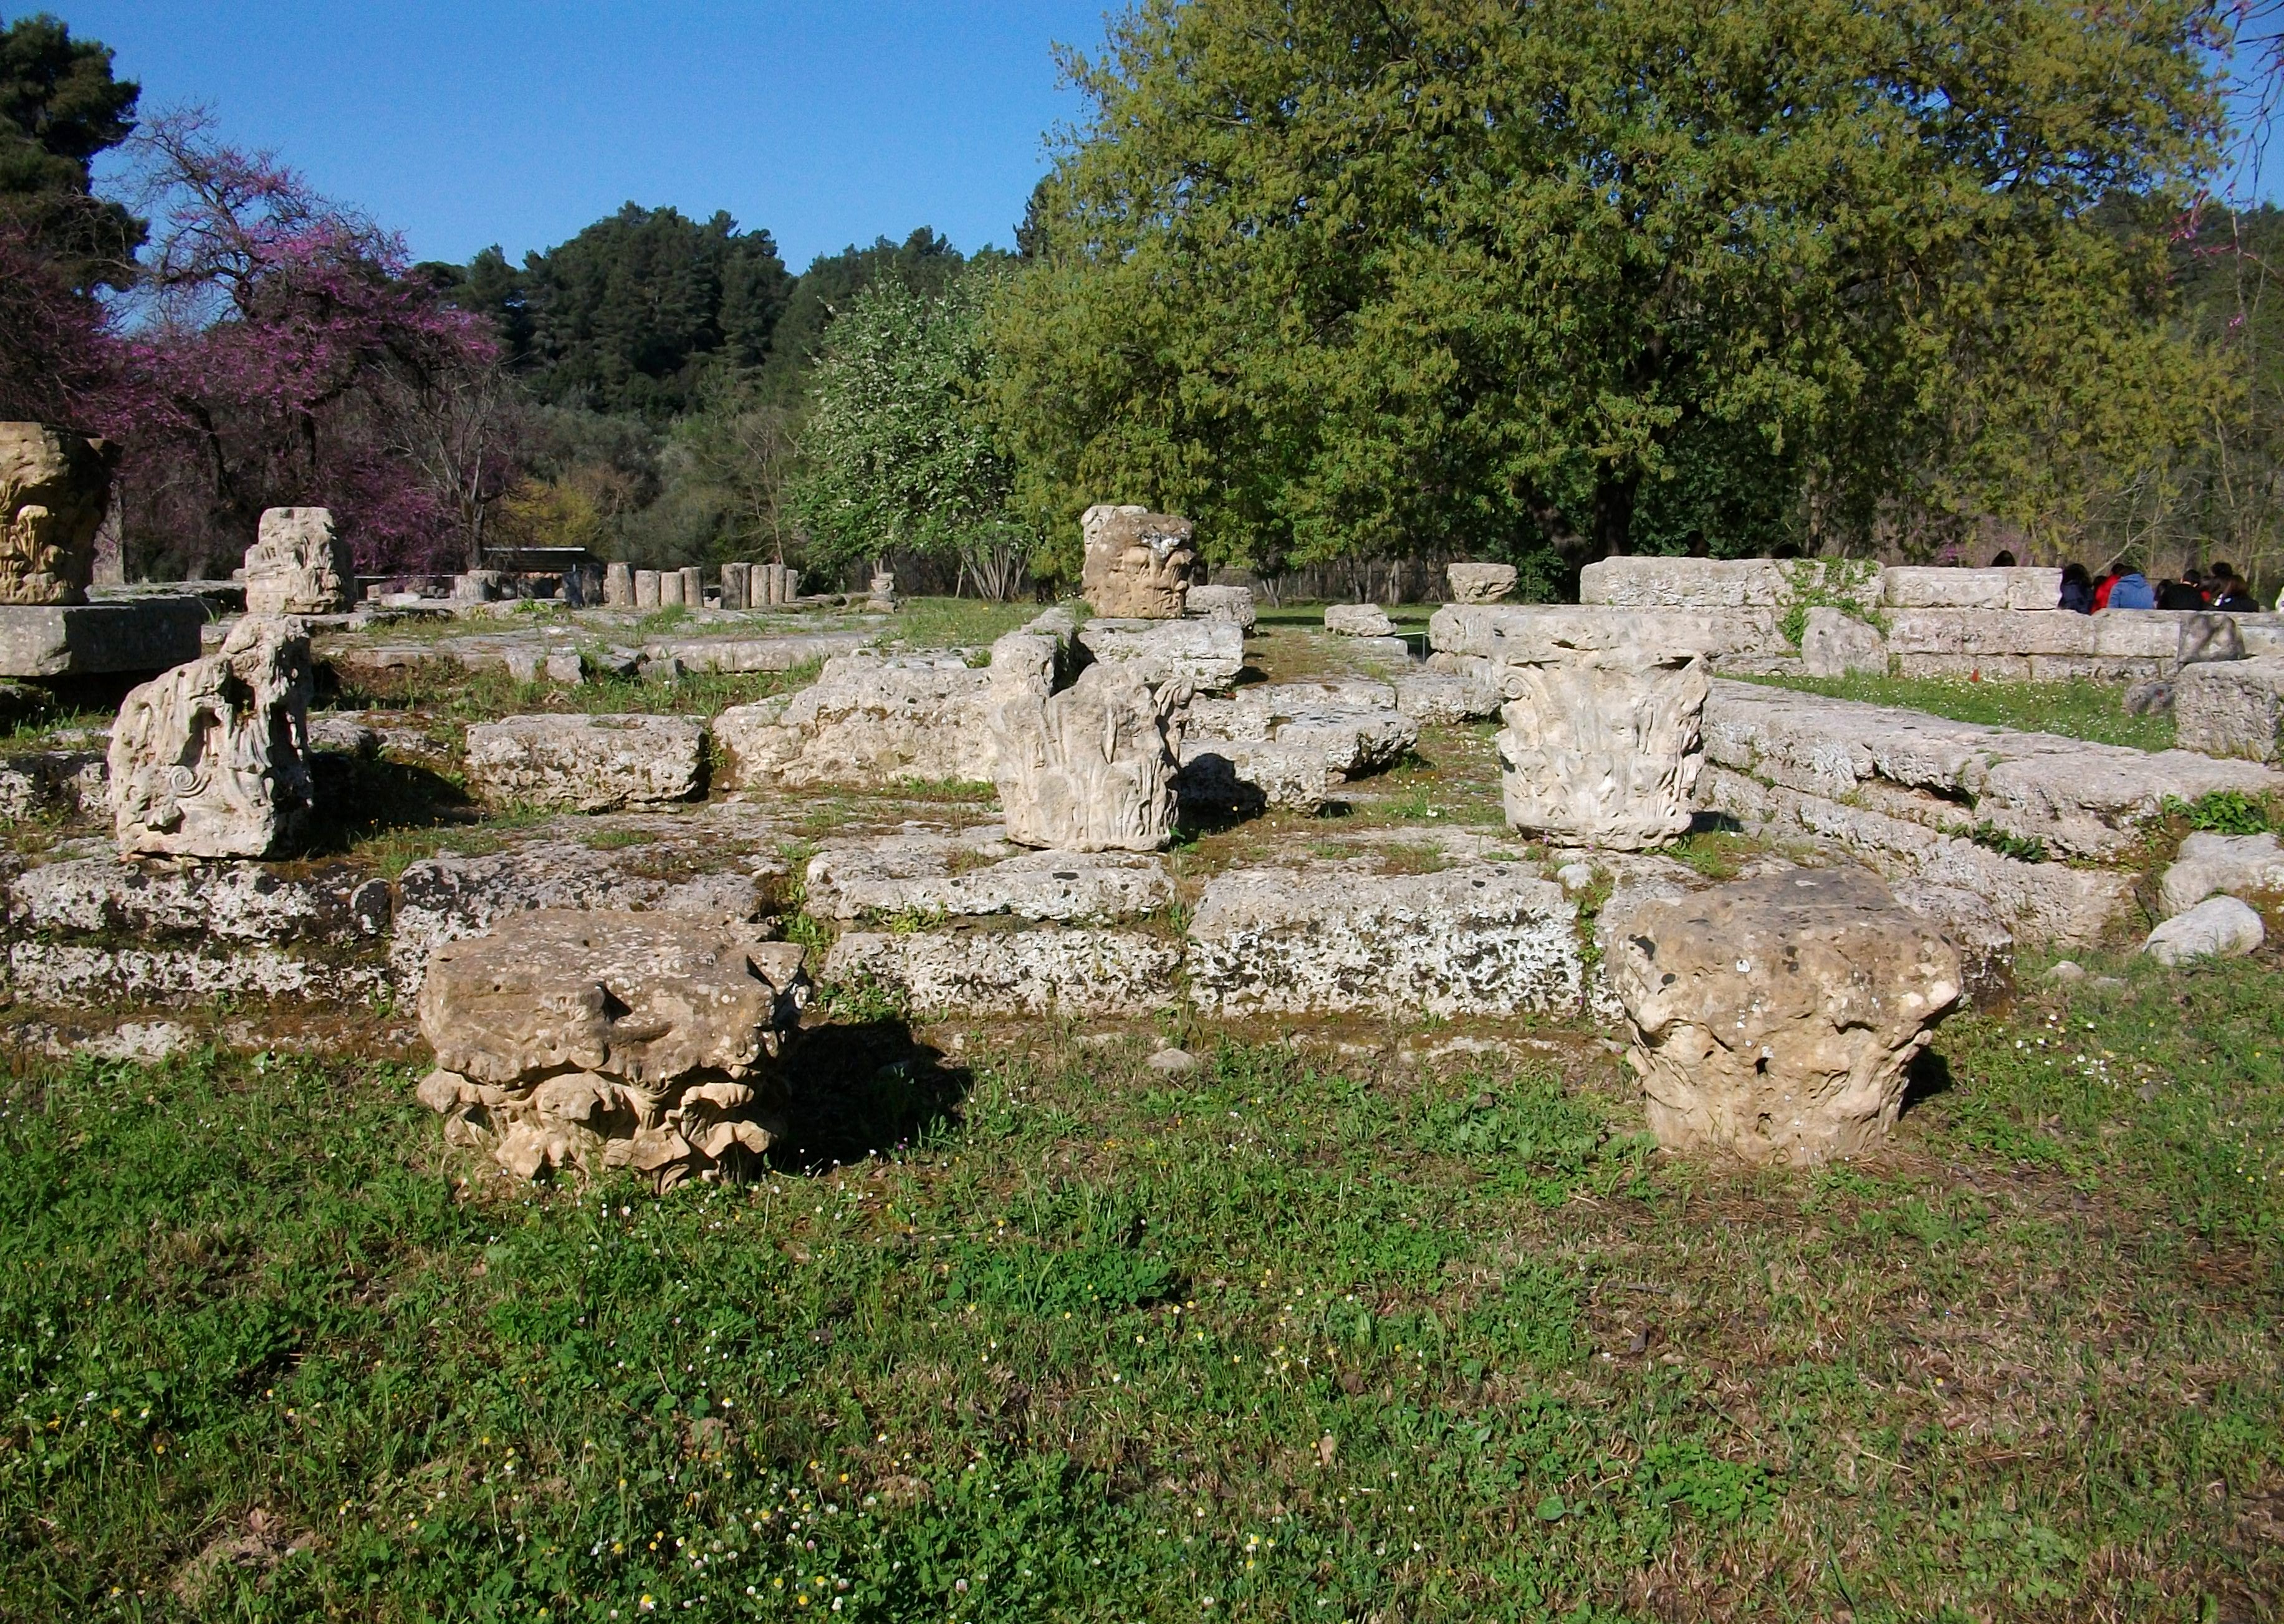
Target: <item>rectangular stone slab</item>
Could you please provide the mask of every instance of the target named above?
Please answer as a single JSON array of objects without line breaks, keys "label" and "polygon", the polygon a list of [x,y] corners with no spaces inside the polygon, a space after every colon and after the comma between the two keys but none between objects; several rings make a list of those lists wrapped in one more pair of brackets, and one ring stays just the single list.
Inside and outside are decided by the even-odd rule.
[{"label": "rectangular stone slab", "polygon": [[200,657],[200,630],[207,619],[205,605],[193,597],[160,597],[66,606],[0,606],[0,677],[35,678],[120,674],[155,674]]}]

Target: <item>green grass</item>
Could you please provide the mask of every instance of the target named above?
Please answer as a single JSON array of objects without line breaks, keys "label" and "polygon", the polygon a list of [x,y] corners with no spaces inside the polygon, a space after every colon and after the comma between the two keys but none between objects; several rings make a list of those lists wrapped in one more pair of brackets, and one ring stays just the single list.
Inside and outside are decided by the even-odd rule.
[{"label": "green grass", "polygon": [[1890,1155],[1815,1174],[1733,1174],[1648,1153],[1629,1091],[1593,1050],[1555,1071],[1451,1075],[1232,1046],[1174,1080],[1044,1031],[969,1034],[972,1073],[907,1040],[884,1011],[808,1036],[787,1061],[800,1105],[778,1162],[753,1184],[647,1197],[622,1181],[530,1189],[445,1148],[403,1068],[278,1055],[27,1069],[0,1099],[0,1617],[633,1620],[643,1618],[1068,1619],[2260,1619],[2283,1604],[2284,970],[2249,961],[2191,975],[2152,969],[1950,1025]]},{"label": "green grass", "polygon": [[[981,599],[923,597],[902,600],[884,634],[884,641],[900,641],[911,648],[984,647],[1008,632],[1019,629],[1044,613],[1049,606],[1032,601],[1002,602]],[[1067,605],[1083,621],[1087,610],[1083,601],[1074,600]]]},{"label": "green grass", "polygon": [[402,672],[344,679],[329,702],[341,709],[376,708],[416,710],[445,730],[510,715],[540,712],[601,714],[667,713],[712,718],[728,708],[807,686],[816,679],[821,663],[811,660],[786,671],[746,673],[692,672],[671,682],[599,673],[575,686],[519,682],[502,671],[467,671],[429,665]]},{"label": "green grass", "polygon": [[1832,697],[1917,710],[1961,721],[2055,734],[2092,741],[2161,751],[2175,747],[2175,726],[2171,713],[2131,716],[2122,709],[2123,686],[2093,682],[2049,683],[1979,681],[1949,678],[1910,678],[1857,675],[1835,679],[1779,676],[1743,679]]}]

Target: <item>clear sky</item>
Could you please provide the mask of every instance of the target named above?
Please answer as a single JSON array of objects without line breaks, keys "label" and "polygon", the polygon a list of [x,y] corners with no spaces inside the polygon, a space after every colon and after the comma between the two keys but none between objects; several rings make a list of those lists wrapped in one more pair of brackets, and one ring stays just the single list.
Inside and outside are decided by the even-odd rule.
[{"label": "clear sky", "polygon": [[272,149],[325,192],[404,233],[415,258],[460,260],[497,241],[513,257],[558,243],[629,200],[703,216],[725,208],[746,228],[767,228],[796,271],[817,255],[931,225],[965,249],[1008,245],[1045,161],[1044,136],[1078,105],[1059,84],[1053,44],[1096,48],[1108,0],[0,0],[0,17],[46,10],[116,51],[115,71],[141,83],[145,113],[192,103],[207,105],[234,143]]}]

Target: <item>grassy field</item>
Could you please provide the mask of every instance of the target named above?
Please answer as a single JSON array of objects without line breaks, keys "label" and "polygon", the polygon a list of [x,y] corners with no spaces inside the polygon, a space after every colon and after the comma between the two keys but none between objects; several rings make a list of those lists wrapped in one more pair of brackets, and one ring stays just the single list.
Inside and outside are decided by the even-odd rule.
[{"label": "grassy field", "polygon": [[617,1181],[529,1189],[444,1147],[401,1064],[260,1056],[23,1070],[0,1096],[0,1615],[12,1619],[1082,1620],[2264,1619],[2284,1602],[2284,971],[2272,957],[2182,976],[2140,966],[1947,1026],[1892,1151],[1809,1176],[1712,1171],[1655,1157],[1615,1062],[1590,1036],[1553,1032],[1543,1064],[1450,1074],[1359,1049],[1339,1060],[1169,1029],[1208,1057],[1184,1077],[1047,1028],[914,1037],[892,1017],[813,1032],[793,1056],[801,1113],[776,1165],[751,1184],[650,1197]]},{"label": "grassy field", "polygon": [[1973,681],[1962,679],[1855,676],[1835,679],[1785,676],[1746,679],[1826,696],[1917,710],[1963,721],[2047,733],[2092,741],[2158,751],[2175,747],[2175,724],[2170,712],[2135,717],[2123,710],[2123,686],[2092,682],[2050,683]]}]

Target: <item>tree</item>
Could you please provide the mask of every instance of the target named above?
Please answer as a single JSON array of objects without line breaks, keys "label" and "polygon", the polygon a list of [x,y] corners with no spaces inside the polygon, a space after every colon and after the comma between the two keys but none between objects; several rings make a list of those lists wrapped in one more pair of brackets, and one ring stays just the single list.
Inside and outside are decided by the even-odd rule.
[{"label": "tree", "polygon": [[511,350],[524,343],[530,388],[543,401],[643,416],[660,423],[691,408],[704,373],[714,366],[754,367],[763,363],[792,282],[767,231],[741,232],[726,212],[700,224],[672,208],[645,209],[630,203],[545,254],[528,255],[520,280],[504,276],[505,265],[480,254],[464,279],[472,309],[489,305]]},{"label": "tree", "polygon": [[2202,0],[2094,9],[2049,0],[1933,10],[1911,0],[1145,0],[1115,28],[1106,57],[1068,64],[1092,107],[1027,224],[1029,265],[995,317],[998,404],[1023,470],[1025,510],[1060,537],[1091,500],[1150,500],[1194,514],[1209,555],[1230,563],[1418,549],[1588,557],[1673,539],[1709,515],[1818,545],[1861,541],[1928,514],[1992,513],[2052,531],[2083,517],[2069,481],[2191,434],[2210,369],[2167,326],[2163,244],[2106,233],[2087,217],[2105,198],[2178,191],[2210,164],[2221,112],[2199,54],[2213,37]]},{"label": "tree", "polygon": [[811,412],[802,446],[808,469],[795,501],[810,538],[810,567],[830,570],[906,551],[954,561],[990,597],[1012,596],[1037,537],[1010,509],[1014,470],[995,444],[982,388],[989,365],[982,314],[997,278],[974,271],[929,298],[889,278],[877,281],[855,297],[830,327],[818,364]]},{"label": "tree", "polygon": [[966,262],[948,239],[923,225],[897,244],[883,235],[864,249],[852,244],[836,255],[817,256],[794,283],[771,343],[771,351],[758,387],[769,397],[795,404],[807,393],[809,375],[823,351],[826,334],[834,319],[863,290],[881,280],[893,280],[923,297],[939,294],[961,275]]},{"label": "tree", "polygon": [[770,399],[748,378],[716,380],[698,410],[677,423],[673,435],[690,478],[713,492],[724,518],[723,541],[733,552],[749,554],[766,552],[784,562],[789,544],[797,545],[798,528],[793,512],[793,486],[800,462],[801,409]]},{"label": "tree", "polygon": [[488,374],[497,353],[477,318],[437,303],[427,283],[410,278],[401,243],[367,220],[323,198],[273,158],[219,143],[202,114],[157,120],[137,138],[159,228],[141,288],[142,318],[125,346],[131,386],[125,406],[129,540],[194,570],[235,556],[251,541],[261,510],[272,505],[324,505],[340,512],[360,561],[370,568],[422,567],[479,548],[485,506],[505,487],[510,446]]},{"label": "tree", "polygon": [[146,225],[119,204],[92,197],[90,165],[97,156],[125,142],[134,130],[139,86],[113,77],[112,51],[97,42],[73,39],[66,25],[44,12],[18,19],[0,31],[0,215],[56,261],[64,278],[83,291],[100,285],[123,288],[133,273],[133,256],[145,239]]}]

